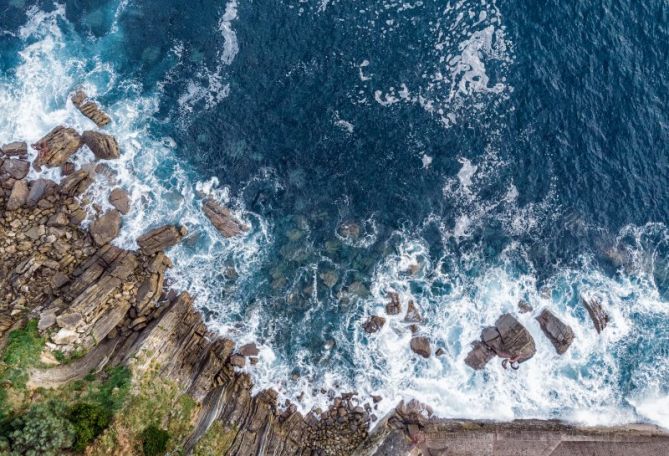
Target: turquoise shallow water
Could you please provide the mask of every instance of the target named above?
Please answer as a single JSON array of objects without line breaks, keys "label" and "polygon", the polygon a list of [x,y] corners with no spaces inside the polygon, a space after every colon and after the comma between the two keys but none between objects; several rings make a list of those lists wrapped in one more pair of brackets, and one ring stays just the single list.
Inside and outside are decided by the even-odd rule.
[{"label": "turquoise shallow water", "polygon": [[[668,141],[668,8],[665,1],[552,3],[519,6],[510,2],[176,1],[73,1],[62,3],[0,0],[0,140],[36,139],[61,121],[90,128],[67,101],[67,93],[83,84],[116,119],[111,129],[124,147],[123,161],[114,165],[136,201],[119,242],[128,247],[145,227],[166,222],[184,223],[193,235],[174,251],[173,285],[193,292],[209,324],[244,341],[257,340],[262,346],[261,362],[252,372],[259,387],[274,386],[305,409],[328,400],[320,391],[356,389],[384,395],[383,408],[410,396],[429,402],[440,415],[497,418],[558,417],[591,423],[650,420],[669,426],[666,410],[669,357],[667,287]],[[462,364],[470,342],[503,312],[514,311],[520,298],[539,309],[547,305],[573,327],[578,338],[566,356],[557,357],[530,314],[519,317],[538,341],[538,355],[512,375],[495,365],[476,374]],[[410,334],[400,318],[391,319],[378,336],[365,336],[360,325],[369,314],[383,314],[388,290],[415,301],[427,319],[421,330],[448,354],[425,361],[415,358],[408,349]],[[223,241],[198,211],[204,193],[230,205],[253,228],[246,237]],[[610,328],[598,338],[579,301],[582,294],[600,296],[613,319]],[[342,237],[338,227],[349,222],[360,227],[356,238]]]}]

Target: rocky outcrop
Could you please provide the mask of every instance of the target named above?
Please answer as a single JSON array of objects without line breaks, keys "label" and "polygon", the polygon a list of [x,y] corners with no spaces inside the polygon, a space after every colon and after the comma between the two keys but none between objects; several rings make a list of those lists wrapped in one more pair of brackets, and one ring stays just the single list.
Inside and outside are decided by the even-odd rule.
[{"label": "rocky outcrop", "polygon": [[206,199],[203,204],[203,212],[216,228],[223,236],[228,238],[240,235],[249,230],[249,227],[238,220],[233,216],[229,209],[224,207],[212,199]]},{"label": "rocky outcrop", "polygon": [[89,100],[86,94],[83,90],[79,90],[70,98],[74,105],[80,112],[94,122],[100,128],[108,125],[111,121],[110,117],[101,110],[96,103],[91,100]]},{"label": "rocky outcrop", "polygon": [[557,353],[561,354],[565,353],[572,343],[574,338],[574,334],[573,330],[559,319],[551,312],[545,308],[537,318],[541,328],[546,336],[551,342],[555,348]]},{"label": "rocky outcrop", "polygon": [[609,320],[609,316],[603,309],[599,298],[595,297],[590,298],[582,297],[581,300],[587,311],[596,329],[597,333],[601,333],[605,329],[608,324]]},{"label": "rocky outcrop", "polygon": [[485,328],[482,332],[480,342],[476,342],[472,344],[473,347],[465,359],[466,364],[475,369],[482,369],[489,360],[492,359],[491,353],[506,359],[511,359],[521,363],[533,357],[536,352],[536,348],[534,340],[529,331],[510,314],[504,314],[496,321],[495,326]]},{"label": "rocky outcrop", "polygon": [[366,333],[370,334],[378,332],[385,324],[385,318],[378,316],[370,316],[363,324],[363,328]]},{"label": "rocky outcrop", "polygon": [[83,194],[94,182],[93,176],[87,169],[81,169],[68,176],[60,182],[60,187],[61,193],[73,197]]},{"label": "rocky outcrop", "polygon": [[93,153],[98,160],[110,160],[120,158],[120,150],[116,139],[112,136],[104,133],[93,131],[84,131],[82,135],[82,141]]},{"label": "rocky outcrop", "polygon": [[142,252],[146,255],[152,255],[160,251],[164,251],[178,244],[187,233],[186,227],[178,227],[174,225],[166,225],[161,227],[151,230],[136,240]]},{"label": "rocky outcrop", "polygon": [[82,138],[74,129],[58,126],[32,146],[38,151],[38,155],[35,161],[36,166],[58,167],[63,165],[82,145]]}]

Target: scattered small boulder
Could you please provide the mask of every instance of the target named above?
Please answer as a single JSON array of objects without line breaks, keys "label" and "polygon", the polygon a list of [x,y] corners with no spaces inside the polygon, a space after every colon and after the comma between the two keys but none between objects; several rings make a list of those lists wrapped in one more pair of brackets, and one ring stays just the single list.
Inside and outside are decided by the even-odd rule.
[{"label": "scattered small boulder", "polygon": [[415,336],[411,338],[410,346],[412,351],[420,356],[424,358],[429,358],[431,355],[431,349],[430,342],[428,338],[423,336]]},{"label": "scattered small boulder", "polygon": [[249,227],[236,219],[228,209],[212,199],[206,199],[203,203],[203,212],[221,234],[227,238],[233,237],[241,234],[249,230]]},{"label": "scattered small boulder", "polygon": [[14,156],[23,157],[27,157],[27,144],[21,141],[12,142],[4,145],[0,148],[3,154],[10,157]]},{"label": "scattered small boulder", "polygon": [[97,159],[104,160],[116,159],[120,157],[120,152],[118,144],[116,140],[113,136],[104,133],[93,131],[85,131],[82,135],[82,139],[84,144],[89,147]]},{"label": "scattered small boulder", "polygon": [[435,353],[435,357],[436,355],[437,357],[442,356],[446,354],[446,351],[442,348],[441,347],[437,349]]},{"label": "scattered small boulder", "polygon": [[521,363],[533,357],[536,352],[536,348],[534,340],[528,330],[510,314],[504,314],[495,322],[495,326],[485,328],[482,332],[481,337],[481,341],[474,342],[470,351],[465,360],[466,364],[475,369],[482,369],[485,365],[495,354],[500,357],[507,359],[514,359],[518,362]]},{"label": "scattered small boulder", "polygon": [[139,237],[137,241],[140,248],[145,255],[150,256],[160,251],[164,251],[178,244],[187,233],[187,229],[184,227],[178,227],[174,225],[166,225],[152,230]]},{"label": "scattered small boulder", "polygon": [[377,332],[384,326],[386,319],[380,316],[370,316],[363,324],[363,328],[367,334],[371,334]]},{"label": "scattered small boulder", "polygon": [[6,206],[7,211],[13,211],[18,209],[23,206],[26,202],[28,195],[28,184],[23,180],[17,180],[14,184]]},{"label": "scattered small boulder", "polygon": [[396,315],[400,314],[401,310],[401,306],[399,294],[395,292],[389,292],[388,297],[390,301],[386,305],[386,313],[389,315]]},{"label": "scattered small boulder", "polygon": [[540,325],[540,326],[544,333],[552,343],[558,354],[562,354],[566,352],[569,347],[572,343],[574,338],[574,334],[573,330],[559,319],[551,312],[547,309],[543,309],[540,315],[536,318]]},{"label": "scattered small boulder", "polygon": [[22,179],[27,176],[30,168],[30,164],[27,161],[19,159],[6,159],[1,165],[0,170],[4,173],[8,175],[12,178],[18,180]]},{"label": "scattered small boulder", "polygon": [[404,321],[410,323],[418,323],[422,322],[422,317],[420,313],[413,300],[409,300],[408,305],[407,311],[405,316]]},{"label": "scattered small boulder", "polygon": [[38,156],[35,161],[36,166],[58,167],[63,165],[82,145],[82,138],[74,129],[58,126],[32,146],[38,151]]},{"label": "scattered small boulder", "polygon": [[109,124],[111,121],[110,117],[99,108],[97,104],[89,99],[84,91],[80,89],[75,92],[75,94],[70,98],[76,108],[85,116],[94,122],[99,127],[103,127]]},{"label": "scattered small boulder", "polygon": [[121,213],[125,215],[130,211],[130,198],[128,192],[125,190],[120,188],[116,188],[112,190],[109,196],[109,201],[111,205]]},{"label": "scattered small boulder", "polygon": [[581,297],[582,302],[588,312],[589,315],[594,324],[597,333],[601,333],[605,329],[609,322],[609,315],[603,310],[600,299],[596,297],[589,298]]},{"label": "scattered small boulder", "polygon": [[116,237],[120,231],[121,223],[121,216],[118,210],[109,210],[102,216],[95,220],[91,226],[90,231],[92,237],[95,243],[99,246],[105,245]]}]

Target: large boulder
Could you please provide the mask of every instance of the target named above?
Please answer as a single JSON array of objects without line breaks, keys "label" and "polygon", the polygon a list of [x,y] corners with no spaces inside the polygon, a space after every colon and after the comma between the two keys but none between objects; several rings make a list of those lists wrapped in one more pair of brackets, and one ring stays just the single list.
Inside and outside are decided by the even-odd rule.
[{"label": "large boulder", "polygon": [[54,181],[47,179],[40,178],[35,180],[31,182],[30,187],[30,191],[27,197],[26,204],[29,207],[35,207],[40,200],[51,193],[57,189],[57,185]]},{"label": "large boulder", "polygon": [[30,168],[29,162],[19,159],[6,159],[2,164],[0,170],[14,179],[18,180],[22,179],[27,176]]},{"label": "large boulder", "polygon": [[84,169],[80,169],[62,180],[60,185],[61,193],[74,197],[83,194],[90,186],[93,182],[93,178],[88,170]]},{"label": "large boulder", "polygon": [[95,220],[91,226],[90,231],[92,237],[95,243],[99,246],[106,244],[115,238],[119,233],[121,225],[121,218],[120,213],[116,210],[110,210],[102,216]]},{"label": "large boulder", "polygon": [[58,126],[32,146],[38,151],[38,156],[35,162],[36,166],[58,167],[63,165],[82,145],[82,138],[74,129]]},{"label": "large boulder", "polygon": [[107,160],[120,158],[120,152],[118,144],[116,140],[113,136],[103,133],[92,131],[85,131],[82,136],[83,141],[91,150],[97,159]]},{"label": "large boulder", "polygon": [[605,329],[608,324],[609,320],[609,315],[603,310],[600,299],[597,297],[588,298],[584,297],[581,297],[582,302],[588,312],[589,315],[594,324],[597,333],[601,333],[602,330]]},{"label": "large boulder", "polygon": [[6,205],[6,209],[9,211],[13,211],[18,209],[24,205],[28,196],[28,187],[27,183],[23,180],[19,180],[14,183],[9,199]]},{"label": "large boulder", "polygon": [[203,211],[215,227],[223,236],[228,238],[236,236],[248,231],[249,227],[236,219],[232,214],[229,209],[225,208],[215,201],[211,199],[206,199],[203,204]]},{"label": "large boulder", "polygon": [[179,243],[183,237],[188,233],[185,227],[179,227],[172,225],[166,225],[150,231],[141,236],[136,240],[140,248],[145,255],[150,256],[160,251],[164,251],[169,248]]},{"label": "large boulder", "polygon": [[534,356],[536,352],[536,348],[534,340],[529,331],[510,314],[503,314],[496,322],[494,327],[489,327],[484,329],[481,337],[483,342],[499,356],[503,358],[511,358],[516,359],[519,363],[527,360]]},{"label": "large boulder", "polygon": [[378,332],[385,324],[385,318],[378,316],[370,316],[363,324],[363,328],[365,332],[370,334]]},{"label": "large boulder", "polygon": [[415,353],[424,358],[429,358],[431,355],[431,349],[430,342],[428,338],[423,336],[415,336],[411,339],[410,346],[411,350]]},{"label": "large boulder", "polygon": [[468,354],[465,359],[465,364],[476,370],[480,370],[495,356],[495,352],[482,342],[481,341],[477,341],[472,344],[472,350]]},{"label": "large boulder", "polygon": [[16,156],[23,157],[27,156],[27,145],[25,142],[21,142],[17,141],[18,142],[14,142],[7,144],[3,145],[0,149],[4,155],[9,156]]},{"label": "large boulder", "polygon": [[74,105],[84,115],[94,122],[99,127],[103,127],[110,123],[111,121],[110,117],[100,109],[96,103],[88,99],[86,93],[82,90],[78,90],[71,98]]},{"label": "large boulder", "polygon": [[558,354],[562,354],[566,352],[569,347],[572,343],[574,338],[574,334],[573,330],[559,319],[551,312],[547,309],[543,309],[541,313],[537,318],[541,328],[545,334],[552,343]]},{"label": "large boulder", "polygon": [[130,210],[130,198],[127,191],[120,188],[116,188],[112,190],[109,196],[109,201],[112,206],[116,209],[123,214],[127,214]]}]

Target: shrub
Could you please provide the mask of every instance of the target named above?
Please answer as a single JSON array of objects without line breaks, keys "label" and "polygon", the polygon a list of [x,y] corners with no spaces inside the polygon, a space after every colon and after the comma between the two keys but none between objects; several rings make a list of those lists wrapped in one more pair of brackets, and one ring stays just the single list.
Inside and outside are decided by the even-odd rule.
[{"label": "shrub", "polygon": [[71,448],[74,439],[75,431],[73,426],[65,417],[64,404],[54,401],[33,406],[24,414],[12,420],[9,426],[8,442],[13,454],[43,455],[47,456],[63,454],[63,449]]},{"label": "shrub", "polygon": [[112,415],[110,411],[103,409],[102,405],[84,402],[73,405],[68,414],[68,418],[72,424],[75,430],[74,447],[75,451],[82,451],[99,435],[108,427],[111,422]]},{"label": "shrub", "polygon": [[154,425],[150,425],[142,432],[141,436],[143,444],[144,456],[160,456],[164,454],[167,448],[167,445],[170,437],[168,432]]}]

